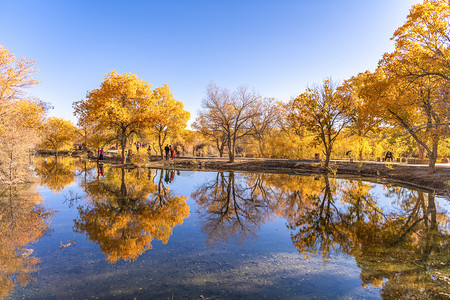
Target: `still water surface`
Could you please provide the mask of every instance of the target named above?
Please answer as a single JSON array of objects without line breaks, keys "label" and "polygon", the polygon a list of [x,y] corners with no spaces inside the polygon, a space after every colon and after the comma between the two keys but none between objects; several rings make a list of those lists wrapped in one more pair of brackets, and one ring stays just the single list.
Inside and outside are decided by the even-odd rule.
[{"label": "still water surface", "polygon": [[258,173],[203,172],[145,169],[126,170],[66,159],[48,159],[36,160],[35,171],[40,185],[20,188],[2,188],[0,204],[1,243],[0,248],[0,299],[265,299],[399,299],[403,298],[426,299],[446,299],[450,297],[450,238],[449,201],[428,193],[358,180],[345,180],[332,177]]}]

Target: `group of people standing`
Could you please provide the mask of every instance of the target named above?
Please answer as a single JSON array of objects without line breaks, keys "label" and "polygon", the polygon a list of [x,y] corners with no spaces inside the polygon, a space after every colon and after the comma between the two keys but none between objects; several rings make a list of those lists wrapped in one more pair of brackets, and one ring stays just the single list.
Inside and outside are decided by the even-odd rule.
[{"label": "group of people standing", "polygon": [[[177,150],[177,148],[171,145],[167,144],[164,149],[165,151],[165,157],[167,161],[170,157],[170,159],[174,159],[175,157],[179,157],[180,153],[181,152]],[[137,152],[141,148],[148,146],[147,151],[149,154],[150,157],[151,155],[151,150],[152,150],[151,146],[146,144],[142,144],[138,142],[136,142],[135,144],[134,142]],[[99,160],[103,160],[104,158],[104,152],[103,148],[98,148],[98,156]],[[131,157],[132,153],[131,149],[125,151],[127,158]]]},{"label": "group of people standing", "polygon": [[177,158],[178,157],[180,152],[175,148],[171,145],[169,145],[167,144],[164,149],[165,149],[165,157],[167,161],[169,158],[174,159],[176,154]]}]

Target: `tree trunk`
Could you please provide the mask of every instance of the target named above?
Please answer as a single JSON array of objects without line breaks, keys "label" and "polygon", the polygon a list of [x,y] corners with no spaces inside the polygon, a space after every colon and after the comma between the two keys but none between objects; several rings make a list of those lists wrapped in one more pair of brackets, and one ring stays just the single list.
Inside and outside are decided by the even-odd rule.
[{"label": "tree trunk", "polygon": [[419,144],[418,147],[419,152],[418,157],[418,159],[424,159],[425,157],[425,148]]},{"label": "tree trunk", "polygon": [[258,140],[260,155],[261,158],[265,157],[265,150],[264,152],[265,148],[264,141],[263,139],[258,139]]},{"label": "tree trunk", "polygon": [[331,153],[328,153],[328,151],[324,154],[326,154],[324,165],[325,168],[328,168],[330,159]]},{"label": "tree trunk", "polygon": [[437,224],[437,217],[436,210],[435,197],[433,193],[428,193],[428,201],[427,214],[430,214],[430,218],[431,226],[429,226],[433,229],[435,229],[438,227]]},{"label": "tree trunk", "polygon": [[431,153],[428,153],[429,157],[429,163],[428,174],[432,174],[436,172],[436,167],[435,165],[437,160],[438,142],[434,142],[432,146],[432,149]]},{"label": "tree trunk", "polygon": [[225,144],[223,142],[221,145],[220,140],[217,139],[216,141],[216,145],[219,152],[219,157],[221,157],[222,159],[223,155],[224,149]]},{"label": "tree trunk", "polygon": [[122,164],[125,164],[126,162],[126,157],[125,153],[126,145],[126,139],[122,137],[121,144],[121,150]]},{"label": "tree trunk", "polygon": [[161,156],[161,160],[164,160],[164,156],[163,149],[162,145],[159,145]]},{"label": "tree trunk", "polygon": [[233,142],[229,137],[228,142],[229,158],[229,162],[234,162],[235,158],[235,142]]}]

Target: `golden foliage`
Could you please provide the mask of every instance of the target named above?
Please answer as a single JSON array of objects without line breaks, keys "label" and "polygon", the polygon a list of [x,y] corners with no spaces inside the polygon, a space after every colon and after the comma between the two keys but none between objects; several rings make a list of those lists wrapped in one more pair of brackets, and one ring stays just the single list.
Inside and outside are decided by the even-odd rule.
[{"label": "golden foliage", "polygon": [[34,164],[35,171],[41,185],[47,186],[51,190],[55,192],[60,192],[67,186],[73,183],[75,179],[75,170],[77,167],[73,158],[67,157],[53,158],[55,157],[36,157]]},{"label": "golden foliage", "polygon": [[323,147],[326,158],[325,161],[325,167],[329,167],[328,166],[334,143],[342,130],[349,122],[348,113],[351,108],[351,98],[346,94],[339,91],[331,80],[324,80],[323,85],[319,87],[309,88],[304,92],[283,107],[286,111],[288,126],[294,129],[299,135],[303,135],[305,130],[309,131]]},{"label": "golden foliage", "polygon": [[154,118],[154,113],[155,101],[151,87],[148,83],[137,77],[134,73],[121,75],[114,71],[108,74],[103,81],[98,89],[95,89],[87,93],[86,99],[74,103],[75,114],[86,126],[95,124],[95,128],[114,132],[114,140],[118,142],[122,150],[122,163],[126,162],[125,149],[131,136],[138,133],[152,122]]},{"label": "golden foliage", "polygon": [[45,109],[45,105],[34,100],[30,100],[25,93],[25,89],[38,83],[31,77],[35,74],[34,62],[24,59],[16,59],[13,54],[0,45],[0,152],[0,182],[12,184],[28,181],[30,177],[27,171],[29,153],[36,145],[40,141],[39,131],[44,117]]},{"label": "golden foliage", "polygon": [[57,155],[59,150],[70,149],[74,142],[77,129],[71,121],[65,120],[61,118],[55,117],[51,117],[45,122],[43,131],[44,133],[43,141],[40,146],[43,150],[44,149],[54,150]]},{"label": "golden foliage", "polygon": [[158,185],[153,182],[157,175],[141,173],[141,170],[107,169],[105,177],[93,179],[87,182],[83,186],[87,194],[88,203],[84,206],[78,206],[79,216],[75,221],[75,229],[79,232],[86,233],[90,239],[99,244],[101,249],[110,263],[114,263],[121,259],[126,261],[135,259],[151,247],[151,242],[156,239],[166,244],[175,225],[182,224],[184,218],[189,217],[189,208],[185,201],[187,197],[173,195],[171,191],[164,186],[161,173]]},{"label": "golden foliage", "polygon": [[144,134],[156,140],[161,154],[161,158],[163,158],[163,149],[168,137],[173,137],[187,127],[187,122],[190,117],[190,113],[184,109],[183,103],[174,99],[167,84],[165,84],[161,87],[157,87],[153,92],[153,96],[155,103],[153,107],[154,117],[153,121],[145,129]]},{"label": "golden foliage", "polygon": [[42,238],[49,226],[49,218],[51,214],[42,204],[42,200],[40,194],[34,192],[35,187],[18,185],[0,186],[0,290],[0,298],[7,297],[17,284],[24,286],[29,282],[34,280],[33,274],[38,271],[37,264],[41,261],[32,255],[33,251],[29,244],[37,242]]}]

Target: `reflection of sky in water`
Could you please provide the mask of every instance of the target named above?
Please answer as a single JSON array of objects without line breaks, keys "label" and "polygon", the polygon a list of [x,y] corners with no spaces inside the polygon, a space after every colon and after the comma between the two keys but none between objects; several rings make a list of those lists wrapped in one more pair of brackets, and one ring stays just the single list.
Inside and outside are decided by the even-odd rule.
[{"label": "reflection of sky in water", "polygon": [[[86,239],[86,235],[73,232],[74,221],[77,217],[77,203],[70,207],[67,199],[70,195],[86,195],[80,185],[84,177],[80,175],[76,182],[59,193],[54,193],[44,187],[39,188],[47,207],[58,211],[51,217],[51,230],[34,247],[34,255],[42,260],[37,280],[23,288],[17,286],[10,298],[57,299],[103,298],[170,299],[197,299],[203,297],[211,299],[299,299],[317,298],[344,299],[380,299],[380,287],[361,286],[360,271],[352,257],[340,254],[331,256],[329,260],[322,261],[320,255],[306,259],[292,244],[291,231],[286,226],[286,220],[281,217],[272,216],[271,220],[263,223],[253,239],[246,241],[242,244],[230,241],[211,247],[206,244],[207,234],[201,230],[201,220],[196,202],[191,197],[192,192],[205,183],[216,178],[216,172],[203,172],[181,171],[168,186],[175,194],[189,197],[190,216],[183,220],[183,224],[175,226],[167,244],[163,245],[160,241],[152,240],[152,248],[132,262],[119,261],[115,264],[108,263],[98,245]],[[383,197],[386,193],[382,185],[372,183],[372,190],[381,207],[388,208],[392,199]],[[77,244],[61,249],[61,243],[67,244],[73,238]],[[448,210],[448,202],[442,200],[440,210]],[[94,169],[90,176],[97,176]]]}]

